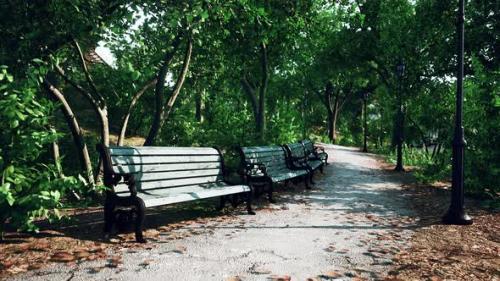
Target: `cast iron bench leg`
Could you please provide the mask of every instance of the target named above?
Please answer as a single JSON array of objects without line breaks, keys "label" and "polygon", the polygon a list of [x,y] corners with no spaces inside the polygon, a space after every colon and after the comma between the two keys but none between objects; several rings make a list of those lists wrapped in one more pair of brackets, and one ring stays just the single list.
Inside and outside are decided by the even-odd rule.
[{"label": "cast iron bench leg", "polygon": [[104,209],[104,240],[109,240],[114,222],[115,221],[114,214],[115,205],[115,201],[111,196],[107,195],[105,200]]},{"label": "cast iron bench leg", "polygon": [[140,243],[145,243],[146,241],[143,236],[142,232],[145,215],[145,205],[142,199],[138,197],[134,197],[134,205],[136,209],[136,214],[135,229],[135,233],[136,241]]},{"label": "cast iron bench leg", "polygon": [[276,202],[273,197],[274,185],[273,181],[272,183],[271,181],[269,185],[268,196],[268,201],[271,203],[276,203]]},{"label": "cast iron bench leg", "polygon": [[216,208],[217,211],[222,211],[225,206],[227,198],[225,197],[227,196],[222,196],[221,195],[219,204]]},{"label": "cast iron bench leg", "polygon": [[246,201],[247,213],[250,215],[255,215],[256,213],[252,210],[252,206],[253,194],[253,189],[248,192],[247,191]]}]

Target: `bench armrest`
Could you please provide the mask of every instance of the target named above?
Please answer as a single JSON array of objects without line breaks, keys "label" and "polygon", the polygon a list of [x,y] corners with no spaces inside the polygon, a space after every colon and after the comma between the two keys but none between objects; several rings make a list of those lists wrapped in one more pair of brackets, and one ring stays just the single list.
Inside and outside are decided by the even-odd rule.
[{"label": "bench armrest", "polygon": [[324,153],[325,153],[325,149],[323,147],[319,147],[315,146],[314,149],[314,153],[316,154],[319,152],[317,151]]}]

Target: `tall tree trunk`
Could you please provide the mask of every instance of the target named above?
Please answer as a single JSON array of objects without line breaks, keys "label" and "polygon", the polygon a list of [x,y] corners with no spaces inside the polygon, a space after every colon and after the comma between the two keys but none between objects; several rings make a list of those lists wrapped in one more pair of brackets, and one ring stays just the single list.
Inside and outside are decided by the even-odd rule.
[{"label": "tall tree trunk", "polygon": [[339,107],[339,99],[337,95],[336,97],[333,105],[332,116],[332,131],[330,132],[331,136],[331,140],[334,145],[337,141],[337,132],[336,127],[338,119]]},{"label": "tall tree trunk", "polygon": [[61,106],[61,109],[65,117],[65,119],[72,134],[74,143],[77,148],[78,157],[79,157],[82,170],[86,172],[84,176],[90,186],[94,187],[95,184],[93,174],[91,162],[87,147],[85,141],[83,137],[83,133],[80,127],[76,117],[73,112],[69,104],[61,91],[60,91],[47,80],[43,80],[43,84],[46,89],[51,95],[51,97],[59,102]]},{"label": "tall tree trunk", "polygon": [[[147,138],[143,146],[150,146],[154,145],[157,136],[161,128],[171,112],[176,99],[179,94],[185,80],[189,66],[193,47],[191,38],[188,38],[187,43],[182,69],[175,84],[169,99],[166,104],[157,104],[163,101],[163,96],[156,95],[157,99],[156,112],[155,117]],[[163,91],[166,74],[166,67],[165,69],[165,75],[159,75],[158,81],[157,85],[157,93],[162,93]],[[158,89],[160,86],[161,90],[159,92]],[[164,83],[160,83],[162,79]]]},{"label": "tall tree trunk", "polygon": [[257,131],[259,140],[262,141],[265,139],[266,120],[265,119],[266,94],[268,86],[268,64],[267,49],[266,45],[262,41],[260,51],[261,49],[261,63],[262,79],[260,87],[259,96],[259,107],[257,123]]},{"label": "tall tree trunk", "polygon": [[263,41],[260,45],[260,50],[261,80],[258,86],[249,79],[245,74],[240,81],[243,89],[245,93],[249,98],[251,104],[255,122],[256,130],[257,137],[259,141],[263,142],[265,138],[266,122],[266,95],[268,86],[269,76],[267,48]]},{"label": "tall tree trunk", "polygon": [[241,82],[244,91],[249,98],[251,103],[253,113],[255,122],[257,129],[257,125],[259,117],[259,104],[255,93],[256,91],[255,86],[251,84],[247,78],[248,77],[243,77],[240,82]]},{"label": "tall tree trunk", "polygon": [[199,91],[196,91],[195,96],[195,117],[196,121],[201,123],[203,121],[202,108],[203,105],[202,96],[204,89],[203,92]]},{"label": "tall tree trunk", "polygon": [[150,146],[154,144],[154,140],[159,132],[161,125],[161,121],[165,113],[164,100],[164,93],[166,78],[168,72],[168,68],[174,56],[177,49],[181,42],[181,33],[179,32],[174,40],[172,44],[173,50],[165,54],[165,57],[158,73],[156,86],[155,87],[155,113],[153,121],[147,137],[144,144],[146,146]]},{"label": "tall tree trunk", "polygon": [[334,143],[335,141],[336,136],[335,135],[335,129],[333,119],[333,114],[329,109],[327,115],[328,123],[328,137],[331,142]]}]

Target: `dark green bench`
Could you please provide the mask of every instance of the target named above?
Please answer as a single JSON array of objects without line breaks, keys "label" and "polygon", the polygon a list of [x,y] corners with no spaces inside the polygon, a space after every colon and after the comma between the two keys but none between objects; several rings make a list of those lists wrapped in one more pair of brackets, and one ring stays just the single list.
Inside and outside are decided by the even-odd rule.
[{"label": "dark green bench", "polygon": [[313,183],[312,178],[313,172],[319,169],[323,174],[323,168],[324,162],[320,160],[316,159],[311,159],[307,157],[306,151],[302,143],[291,143],[289,144],[285,144],[284,146],[287,152],[288,156],[288,161],[293,165],[300,166],[304,166],[308,168],[311,172],[311,183]]},{"label": "dark green bench", "polygon": [[318,160],[322,161],[325,165],[328,165],[328,154],[323,150],[325,149],[315,146],[314,146],[313,142],[309,140],[304,140],[300,142],[303,144],[305,152],[309,161]]},{"label": "dark green bench", "polygon": [[206,147],[105,147],[99,144],[97,148],[103,160],[104,174],[104,183],[107,188],[104,208],[105,224],[104,228],[105,238],[108,238],[116,221],[117,216],[123,207],[131,208],[135,223],[135,233],[137,242],[144,242],[142,231],[145,209],[151,207],[216,197],[221,197],[221,205],[227,196],[232,196],[243,193],[247,203],[247,210],[249,214],[254,214],[251,207],[252,193],[250,186],[243,184],[231,184],[224,180],[224,164],[222,156],[218,149]]},{"label": "dark green bench", "polygon": [[307,188],[309,188],[310,172],[308,168],[304,166],[292,166],[287,160],[286,153],[283,147],[279,146],[264,146],[260,147],[240,147],[241,165],[244,174],[248,179],[248,184],[256,186],[267,184],[269,188],[268,191],[268,198],[271,203],[275,202],[273,199],[272,194],[275,184],[283,182],[286,183],[290,180],[294,180],[302,178]]}]

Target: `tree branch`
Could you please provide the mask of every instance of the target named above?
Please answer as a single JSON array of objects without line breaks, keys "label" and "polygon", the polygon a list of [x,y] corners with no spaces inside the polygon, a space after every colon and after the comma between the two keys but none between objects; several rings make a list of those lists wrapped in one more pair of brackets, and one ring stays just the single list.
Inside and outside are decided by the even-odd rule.
[{"label": "tree branch", "polygon": [[136,104],[142,95],[150,88],[154,86],[157,82],[157,78],[154,78],[144,85],[140,90],[135,93],[132,99],[127,112],[124,117],[122,123],[119,136],[117,142],[117,146],[122,146],[124,141],[127,128],[129,119],[133,109]]},{"label": "tree branch", "polygon": [[181,90],[187,74],[189,67],[192,54],[193,44],[192,39],[193,38],[189,37],[184,57],[182,69],[176,82],[173,89],[171,96],[168,101],[167,104],[167,109],[166,116],[164,117],[169,118],[168,117],[176,99]]},{"label": "tree branch", "polygon": [[73,38],[73,44],[79,56],[81,65],[84,71],[84,72],[87,82],[93,91],[96,96],[98,101],[102,103],[106,102],[105,101],[104,97],[100,94],[88,70],[88,69],[83,53],[77,40]]},{"label": "tree branch", "polygon": [[95,106],[97,102],[96,101],[93,96],[89,93],[81,86],[72,80],[66,75],[64,70],[58,65],[55,65],[55,69],[64,80],[73,87],[79,92],[94,106]]}]

